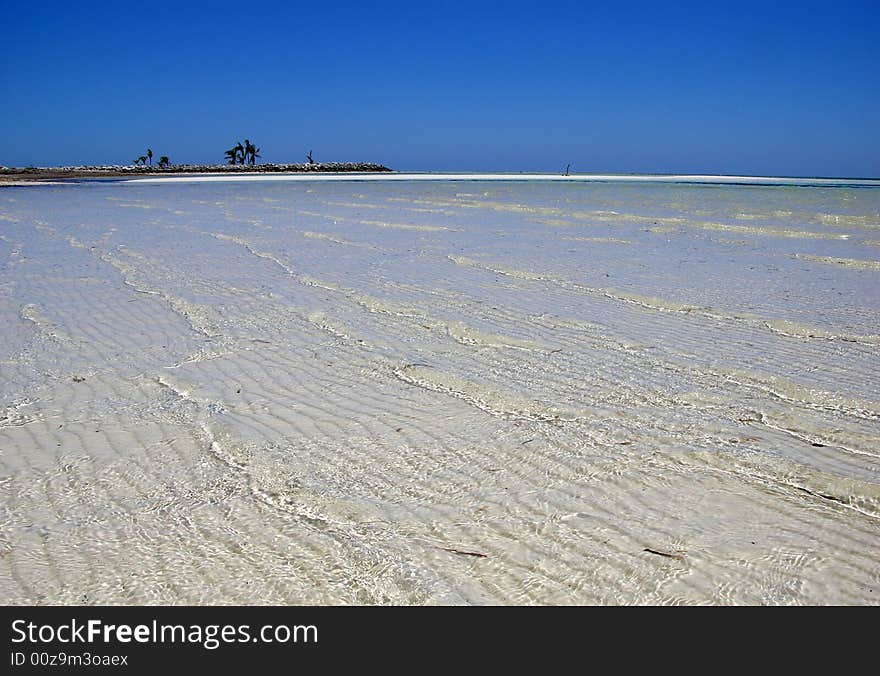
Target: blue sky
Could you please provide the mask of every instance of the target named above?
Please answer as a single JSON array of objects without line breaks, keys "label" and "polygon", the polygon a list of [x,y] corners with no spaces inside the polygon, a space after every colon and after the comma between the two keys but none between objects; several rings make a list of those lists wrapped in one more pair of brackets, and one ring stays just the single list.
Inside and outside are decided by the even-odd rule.
[{"label": "blue sky", "polygon": [[317,161],[377,161],[402,170],[558,171],[567,164],[582,172],[692,172],[880,177],[880,2],[595,3],[558,1],[541,3],[241,2],[186,3],[64,2],[17,3],[2,0],[5,29],[0,69],[0,164],[10,166],[129,162],[148,147],[176,162],[221,162],[224,150],[246,136],[261,146],[264,161],[303,161],[311,148]]}]

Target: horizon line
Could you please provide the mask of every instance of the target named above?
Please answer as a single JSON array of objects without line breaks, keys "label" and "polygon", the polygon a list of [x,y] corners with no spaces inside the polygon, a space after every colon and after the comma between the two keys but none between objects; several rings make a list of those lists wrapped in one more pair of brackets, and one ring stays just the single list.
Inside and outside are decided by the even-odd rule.
[{"label": "horizon line", "polygon": [[[704,172],[696,171],[685,172],[663,171],[621,171],[617,172],[587,171],[565,173],[549,170],[519,170],[515,169],[491,170],[468,169],[462,170],[430,169],[388,169],[385,174],[430,175],[462,176],[467,175],[551,176],[570,177],[607,177],[622,178],[627,177],[722,178],[763,179],[880,181],[880,176],[765,174]],[[269,167],[305,165],[309,163],[267,162],[256,165],[247,165],[248,169],[239,173],[225,169],[215,172],[210,170],[230,166],[225,164],[183,163],[171,165],[162,172],[173,176],[175,167],[204,169],[199,173],[186,174],[192,176],[215,174],[230,175],[267,174],[294,174],[298,172],[259,171],[259,167]],[[0,177],[4,174],[27,173],[35,171],[126,171],[134,165],[124,164],[70,165],[48,165],[44,166],[30,165],[19,167],[0,165]],[[318,165],[363,164],[382,165],[374,162],[333,162],[314,163]],[[311,175],[330,174],[334,172],[315,172]],[[133,170],[131,178],[141,178]],[[157,174],[145,173],[151,177]],[[146,167],[153,170],[157,167]]]},{"label": "horizon line", "polygon": [[762,185],[804,185],[820,187],[880,187],[880,178],[868,177],[813,177],[722,174],[692,174],[615,173],[595,174],[580,173],[568,174],[533,172],[450,172],[428,171],[350,172],[341,173],[321,172],[285,173],[250,171],[246,173],[223,173],[183,174],[172,176],[131,176],[119,177],[122,183],[240,182],[343,181],[427,181],[436,180],[487,181],[528,181],[587,182],[670,182],[697,184]]}]

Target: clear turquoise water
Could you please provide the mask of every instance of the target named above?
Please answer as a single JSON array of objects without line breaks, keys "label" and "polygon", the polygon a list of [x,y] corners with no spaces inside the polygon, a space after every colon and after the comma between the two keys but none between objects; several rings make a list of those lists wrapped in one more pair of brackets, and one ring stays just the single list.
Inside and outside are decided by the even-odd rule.
[{"label": "clear turquoise water", "polygon": [[[0,485],[3,515],[0,599],[10,602],[296,603],[873,603],[878,572],[880,276],[880,189],[862,186],[757,186],[667,183],[436,181],[143,183],[97,182],[0,190]],[[478,559],[449,550],[486,553]]]}]

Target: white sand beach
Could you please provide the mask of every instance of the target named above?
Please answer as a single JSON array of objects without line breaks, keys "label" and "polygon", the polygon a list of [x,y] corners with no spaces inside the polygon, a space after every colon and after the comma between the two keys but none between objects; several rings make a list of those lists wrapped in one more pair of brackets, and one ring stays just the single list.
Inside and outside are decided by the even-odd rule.
[{"label": "white sand beach", "polygon": [[0,202],[0,602],[12,604],[878,604],[880,587],[880,181],[714,177],[422,176],[200,176],[3,187]]},{"label": "white sand beach", "polygon": [[356,174],[272,173],[253,172],[240,174],[196,174],[168,176],[155,176],[130,179],[142,183],[217,182],[255,182],[277,181],[281,182],[300,181],[318,182],[339,181],[407,181],[474,181],[529,182],[544,181],[581,183],[586,182],[610,182],[736,185],[760,185],[834,187],[880,187],[880,179],[864,178],[802,178],[755,176],[731,176],[687,174],[558,174],[536,173],[459,173],[425,172],[363,173]]}]

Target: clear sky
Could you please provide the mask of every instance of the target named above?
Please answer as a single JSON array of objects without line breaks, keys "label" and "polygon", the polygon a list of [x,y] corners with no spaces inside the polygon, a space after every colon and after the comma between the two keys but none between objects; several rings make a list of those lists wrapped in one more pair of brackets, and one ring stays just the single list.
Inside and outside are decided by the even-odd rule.
[{"label": "clear sky", "polygon": [[262,147],[263,161],[303,161],[311,148],[317,161],[377,161],[402,170],[560,171],[567,163],[581,172],[689,172],[880,177],[880,2],[575,2],[316,2],[119,2],[17,2],[1,0],[4,31],[0,70],[0,163],[5,166],[128,163],[148,147],[176,162],[222,162],[224,150],[246,136]]}]

